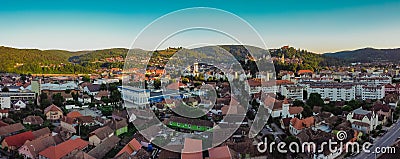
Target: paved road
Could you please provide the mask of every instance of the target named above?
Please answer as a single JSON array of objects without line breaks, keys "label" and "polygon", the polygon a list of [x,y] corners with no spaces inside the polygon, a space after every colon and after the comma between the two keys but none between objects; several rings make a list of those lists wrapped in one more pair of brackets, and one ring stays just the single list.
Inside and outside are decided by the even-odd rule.
[{"label": "paved road", "polygon": [[[359,155],[355,156],[355,158],[364,159],[373,159],[378,158],[378,157],[383,154],[378,154],[372,153],[375,151],[376,147],[387,147],[392,146],[400,135],[400,120],[392,126],[388,131],[386,134],[385,134],[380,138],[375,141],[369,150],[372,152],[370,153],[361,152]],[[398,153],[397,151],[396,153]]]}]

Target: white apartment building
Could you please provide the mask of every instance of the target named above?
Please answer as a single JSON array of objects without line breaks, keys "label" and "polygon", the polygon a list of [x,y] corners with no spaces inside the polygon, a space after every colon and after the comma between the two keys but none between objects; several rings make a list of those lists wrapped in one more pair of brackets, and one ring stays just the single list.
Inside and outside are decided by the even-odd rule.
[{"label": "white apartment building", "polygon": [[370,99],[380,99],[384,98],[385,94],[385,90],[384,86],[380,85],[373,86],[369,85],[363,85],[362,88],[361,93],[362,93],[361,97],[363,100]]},{"label": "white apartment building", "polygon": [[368,85],[382,85],[391,84],[392,82],[392,78],[388,76],[366,76],[362,77],[358,77],[354,78],[354,82],[368,83],[366,84]]},{"label": "white apartment building", "polygon": [[147,104],[149,104],[150,90],[142,89],[129,86],[119,86],[118,88],[122,95],[122,98],[125,102],[125,107],[142,107],[142,108]]},{"label": "white apartment building", "polygon": [[286,86],[282,86],[281,90],[281,94],[287,98],[289,98],[297,100],[303,100],[303,87],[299,86],[291,85],[284,85]]},{"label": "white apartment building", "polygon": [[3,109],[7,109],[11,108],[11,100],[10,96],[0,96],[0,108]]},{"label": "white apartment building", "polygon": [[320,94],[322,99],[324,99],[329,98],[331,102],[332,101],[343,101],[341,100],[348,101],[354,99],[355,99],[355,86],[351,84],[347,83],[313,83],[315,84],[310,84],[310,85],[307,89],[308,97],[309,97],[311,93],[316,93]]}]

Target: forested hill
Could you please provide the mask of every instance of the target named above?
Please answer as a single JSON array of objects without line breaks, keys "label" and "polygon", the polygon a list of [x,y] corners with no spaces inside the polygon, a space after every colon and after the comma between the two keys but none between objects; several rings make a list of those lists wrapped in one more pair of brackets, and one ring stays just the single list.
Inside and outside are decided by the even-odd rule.
[{"label": "forested hill", "polygon": [[381,63],[386,62],[399,63],[400,59],[400,48],[394,49],[382,49],[366,48],[362,48],[364,49],[360,49],[351,51],[344,51],[333,53],[326,53],[324,54],[325,56],[338,58],[346,62],[360,62],[365,63],[376,62]]},{"label": "forested hill", "polygon": [[8,47],[0,46],[0,72],[18,73],[22,73],[26,74],[31,73],[41,73],[54,74],[61,73],[65,74],[82,73],[89,73],[93,72],[93,70],[105,65],[112,64],[117,65],[122,68],[123,63],[114,64],[114,62],[110,62],[108,63],[100,61],[99,63],[93,62],[103,59],[115,57],[120,57],[124,58],[128,49],[110,49],[87,51],[81,51],[75,52],[60,50],[49,50],[27,49],[19,49]]}]

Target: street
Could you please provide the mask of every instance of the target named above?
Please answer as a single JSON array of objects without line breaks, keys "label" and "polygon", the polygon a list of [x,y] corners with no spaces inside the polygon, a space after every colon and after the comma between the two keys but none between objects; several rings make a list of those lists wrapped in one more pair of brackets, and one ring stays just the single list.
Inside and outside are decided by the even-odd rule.
[{"label": "street", "polygon": [[369,150],[372,152],[368,153],[362,151],[361,149],[362,152],[358,155],[354,157],[356,158],[363,159],[371,159],[378,158],[378,157],[383,154],[377,154],[373,153],[376,147],[385,147],[392,146],[400,135],[400,131],[398,131],[400,128],[400,123],[399,121],[395,123],[394,124],[391,128],[390,128],[386,134],[385,134],[380,138],[375,141]]}]

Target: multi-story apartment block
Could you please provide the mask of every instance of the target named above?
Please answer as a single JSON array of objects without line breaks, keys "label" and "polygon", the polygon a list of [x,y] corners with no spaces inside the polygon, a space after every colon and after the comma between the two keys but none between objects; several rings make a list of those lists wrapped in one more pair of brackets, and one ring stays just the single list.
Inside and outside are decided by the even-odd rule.
[{"label": "multi-story apartment block", "polygon": [[354,99],[355,99],[355,87],[353,84],[347,83],[329,83],[326,82],[322,83],[316,83],[310,84],[310,85],[307,89],[308,97],[312,93],[317,93],[321,95],[322,99],[326,99],[329,98],[331,102],[332,101],[343,101],[341,100],[348,101]]},{"label": "multi-story apartment block", "polygon": [[299,86],[291,85],[285,85],[287,86],[283,86],[281,90],[281,94],[287,98],[289,98],[297,100],[303,100],[303,87]]},{"label": "multi-story apartment block", "polygon": [[364,100],[369,99],[380,99],[384,98],[385,94],[385,87],[381,85],[374,85],[376,86],[366,85],[367,86],[363,85],[362,88],[361,92],[362,92],[361,98]]}]

